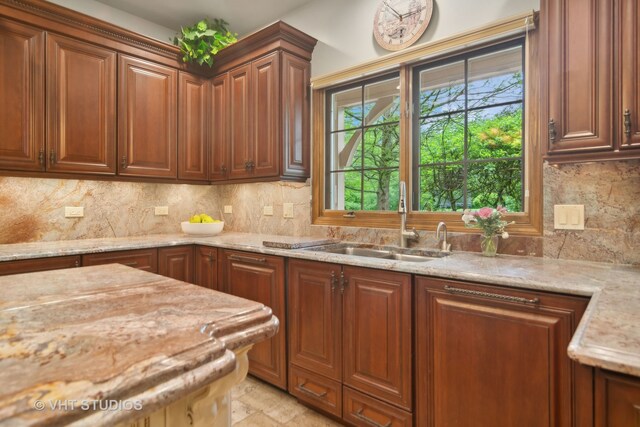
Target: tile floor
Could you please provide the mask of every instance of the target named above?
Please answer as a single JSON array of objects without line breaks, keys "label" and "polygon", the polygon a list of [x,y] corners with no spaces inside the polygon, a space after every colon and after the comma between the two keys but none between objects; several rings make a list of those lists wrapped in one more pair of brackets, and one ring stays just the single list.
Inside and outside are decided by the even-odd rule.
[{"label": "tile floor", "polygon": [[296,399],[283,391],[258,380],[252,377],[248,376],[244,381],[232,389],[232,425],[238,427],[329,427],[340,426],[342,425],[298,403]]}]

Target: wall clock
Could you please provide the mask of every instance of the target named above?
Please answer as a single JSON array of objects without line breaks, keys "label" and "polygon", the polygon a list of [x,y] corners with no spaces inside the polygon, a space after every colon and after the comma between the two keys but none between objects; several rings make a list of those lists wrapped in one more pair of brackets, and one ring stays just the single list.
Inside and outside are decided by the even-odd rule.
[{"label": "wall clock", "polygon": [[386,49],[395,51],[403,49],[409,46],[418,40],[426,29],[430,21],[433,9],[433,0],[382,0],[377,8],[374,20],[374,25],[373,32],[376,40],[380,46]]}]

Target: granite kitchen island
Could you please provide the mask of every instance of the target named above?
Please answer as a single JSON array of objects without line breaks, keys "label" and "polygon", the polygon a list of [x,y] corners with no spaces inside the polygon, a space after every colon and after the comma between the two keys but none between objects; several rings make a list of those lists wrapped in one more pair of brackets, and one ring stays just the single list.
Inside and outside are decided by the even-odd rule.
[{"label": "granite kitchen island", "polygon": [[120,423],[146,425],[209,425],[222,426],[230,424],[230,388],[246,376],[248,363],[246,354],[253,344],[275,335],[278,329],[278,321],[269,308],[258,303],[120,265],[106,265],[0,277],[0,425],[115,425]]}]

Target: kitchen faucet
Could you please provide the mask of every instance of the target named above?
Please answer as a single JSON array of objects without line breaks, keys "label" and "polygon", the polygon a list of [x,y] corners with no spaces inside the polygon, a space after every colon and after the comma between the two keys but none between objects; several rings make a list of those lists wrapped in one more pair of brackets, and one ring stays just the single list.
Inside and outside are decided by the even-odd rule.
[{"label": "kitchen faucet", "polygon": [[441,239],[442,240],[440,248],[442,252],[450,252],[451,244],[447,242],[447,228],[445,222],[440,222],[437,227],[436,234],[436,238],[440,244]]},{"label": "kitchen faucet", "polygon": [[401,216],[400,233],[400,248],[406,248],[408,240],[413,240],[417,241],[419,239],[419,235],[415,229],[409,230],[406,229],[406,215],[407,211],[406,206],[406,185],[404,181],[400,181],[398,212]]}]

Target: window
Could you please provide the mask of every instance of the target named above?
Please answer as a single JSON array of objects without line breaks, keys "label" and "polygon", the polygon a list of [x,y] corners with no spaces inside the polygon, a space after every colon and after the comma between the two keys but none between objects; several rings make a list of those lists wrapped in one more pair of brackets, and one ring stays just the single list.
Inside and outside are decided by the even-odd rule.
[{"label": "window", "polygon": [[523,50],[522,41],[477,52],[472,52],[441,63],[425,65],[414,69],[414,104],[416,108],[414,119],[413,167],[414,211],[461,211],[467,208],[502,205],[512,212],[522,212],[524,204],[524,188],[523,111],[524,99]]},{"label": "window", "polygon": [[[411,199],[406,219],[410,227],[434,231],[439,221],[445,221],[450,231],[469,231],[461,220],[461,212],[467,208],[502,205],[510,211],[508,219],[516,223],[508,228],[512,234],[540,235],[542,227],[542,162],[538,143],[540,128],[536,98],[540,76],[538,61],[538,36],[534,31],[525,37],[511,34],[500,41],[487,42],[478,47],[452,52],[452,39],[416,50],[391,54],[376,61],[315,80],[313,94],[314,149],[312,186],[313,224],[324,225],[395,228],[401,220],[397,213],[399,181],[406,181]],[[477,30],[477,38],[486,37],[486,32],[511,31],[522,26],[522,20],[515,19],[500,26]],[[380,74],[331,86],[331,81],[360,76],[377,68],[387,70]],[[459,43],[469,46],[470,34],[459,36]],[[428,60],[421,59],[435,53],[441,56]]]}]

